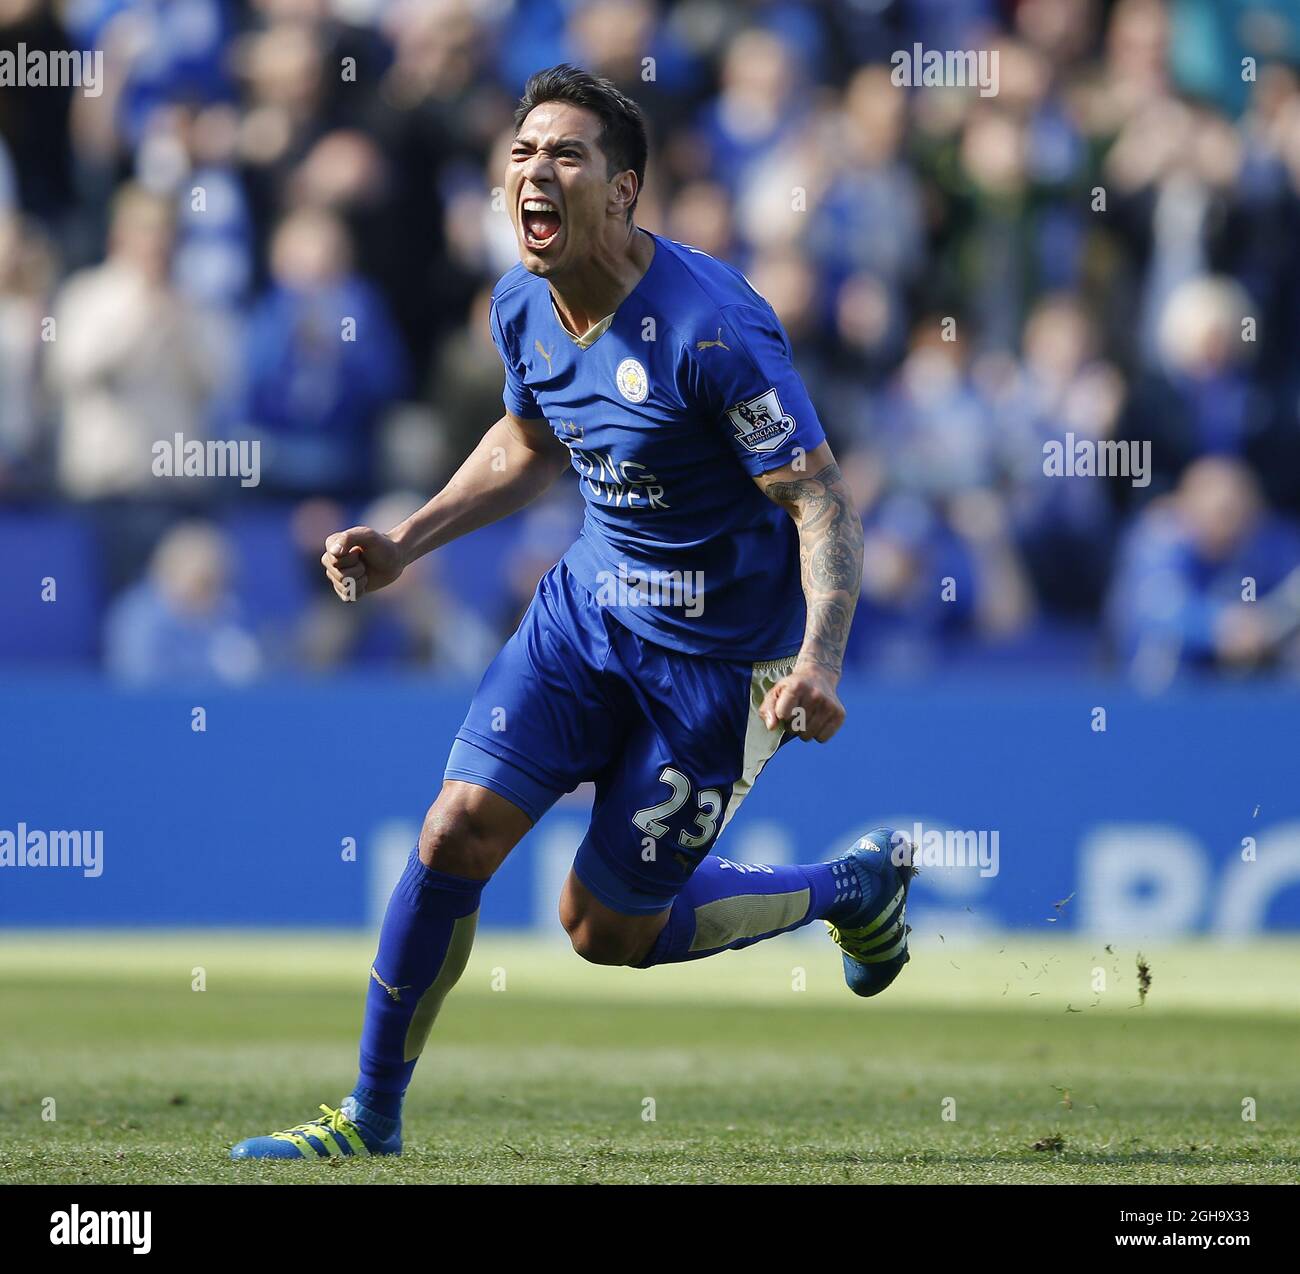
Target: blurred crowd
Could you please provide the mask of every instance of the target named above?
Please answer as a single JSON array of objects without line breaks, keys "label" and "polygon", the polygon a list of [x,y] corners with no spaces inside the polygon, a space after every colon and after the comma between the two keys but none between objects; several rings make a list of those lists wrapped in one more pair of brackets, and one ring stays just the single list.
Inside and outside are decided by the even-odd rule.
[{"label": "blurred crowd", "polygon": [[[609,77],[644,106],[653,132],[640,224],[737,264],[775,308],[862,510],[867,536],[862,601],[848,658],[853,672],[905,675],[971,668],[1118,669],[1155,689],[1182,673],[1300,676],[1300,12],[1293,0],[332,0],[0,0],[0,48],[103,49],[103,94],[0,86],[0,517],[8,543],[58,562],[59,605],[81,606],[79,624],[11,624],[5,656],[95,661],[136,682],[390,665],[470,678],[484,666],[581,520],[571,483],[512,521],[436,556],[360,608],[333,603],[316,565],[325,533],[361,520],[387,529],[438,488],[500,411],[501,370],[485,320],[491,284],[517,259],[513,231],[498,199],[514,103],[529,72],[566,59]],[[152,448],[177,436],[260,442],[260,482],[157,476]],[[999,50],[999,90],[894,86],[891,53],[923,48]],[[1064,439],[1150,442],[1149,482],[1045,475],[1043,443]]]}]

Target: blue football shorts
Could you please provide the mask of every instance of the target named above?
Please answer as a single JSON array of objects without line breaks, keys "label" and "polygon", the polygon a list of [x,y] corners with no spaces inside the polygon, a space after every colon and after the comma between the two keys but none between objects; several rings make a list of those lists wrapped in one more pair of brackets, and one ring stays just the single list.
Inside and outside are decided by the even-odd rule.
[{"label": "blue football shorts", "polygon": [[755,663],[681,653],[642,638],[612,617],[560,562],[543,577],[519,627],[487,670],[451,749],[444,777],[494,790],[536,822],[561,795],[590,780],[596,786],[591,822],[573,863],[578,878],[603,904],[623,914],[648,914],[667,909],[741,803],[765,764],[789,735],[784,729],[768,730],[757,711],[769,688],[792,670],[796,655]]}]

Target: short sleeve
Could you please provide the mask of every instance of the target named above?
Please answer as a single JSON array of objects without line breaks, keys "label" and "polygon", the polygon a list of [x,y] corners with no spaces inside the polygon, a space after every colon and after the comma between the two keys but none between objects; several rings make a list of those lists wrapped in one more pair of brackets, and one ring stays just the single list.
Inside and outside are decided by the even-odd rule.
[{"label": "short sleeve", "polygon": [[531,391],[524,382],[521,368],[515,361],[510,351],[496,302],[492,302],[490,309],[490,328],[493,342],[503,362],[505,373],[505,380],[503,392],[503,402],[508,411],[520,419],[533,420],[542,419],[543,413]]},{"label": "short sleeve", "polygon": [[721,429],[745,470],[754,476],[788,464],[825,442],[825,435],[802,380],[794,367],[788,338],[770,307],[746,304],[729,306],[720,311],[714,325],[718,329],[694,341],[686,352],[693,372],[688,381],[697,402],[693,405]]}]

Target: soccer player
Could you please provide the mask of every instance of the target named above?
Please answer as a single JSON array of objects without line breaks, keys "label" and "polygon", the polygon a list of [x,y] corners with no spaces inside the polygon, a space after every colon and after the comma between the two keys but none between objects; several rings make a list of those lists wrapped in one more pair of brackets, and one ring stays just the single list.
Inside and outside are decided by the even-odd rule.
[{"label": "soccer player", "polygon": [[582,535],[541,581],[520,626],[488,669],[452,746],[443,783],[387,909],[369,982],[357,1085],[338,1110],[322,1105],[325,1117],[234,1146],[233,1158],[299,1158],[400,1153],[402,1099],[442,1003],[468,962],[483,887],[509,852],[562,794],[593,780],[593,816],[559,900],[560,918],[578,954],[595,963],[648,968],[744,947],[822,918],[840,949],[849,988],[866,997],[887,988],[909,957],[904,912],[913,851],[900,834],[877,828],[832,862],[769,866],[733,862],[709,852],[778,746],[791,738],[826,743],[846,716],[836,690],[861,576],[862,528],[773,310],[734,268],[634,225],[648,147],[640,109],[610,83],[563,64],[532,76],[520,103],[504,187],[522,258],[494,290],[490,328],[505,367],[504,413],[437,497],[387,534],[359,526],[329,536],[321,563],[344,602],[390,584],[418,557],[524,506],[572,469],[586,503]]}]

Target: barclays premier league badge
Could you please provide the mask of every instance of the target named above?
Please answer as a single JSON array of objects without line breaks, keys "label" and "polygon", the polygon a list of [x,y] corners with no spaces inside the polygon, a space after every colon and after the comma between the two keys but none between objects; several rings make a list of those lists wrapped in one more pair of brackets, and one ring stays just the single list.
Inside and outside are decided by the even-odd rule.
[{"label": "barclays premier league badge", "polygon": [[755,397],[737,404],[726,411],[736,430],[740,443],[753,452],[768,452],[776,449],[794,429],[795,420],[784,414],[775,387]]}]

